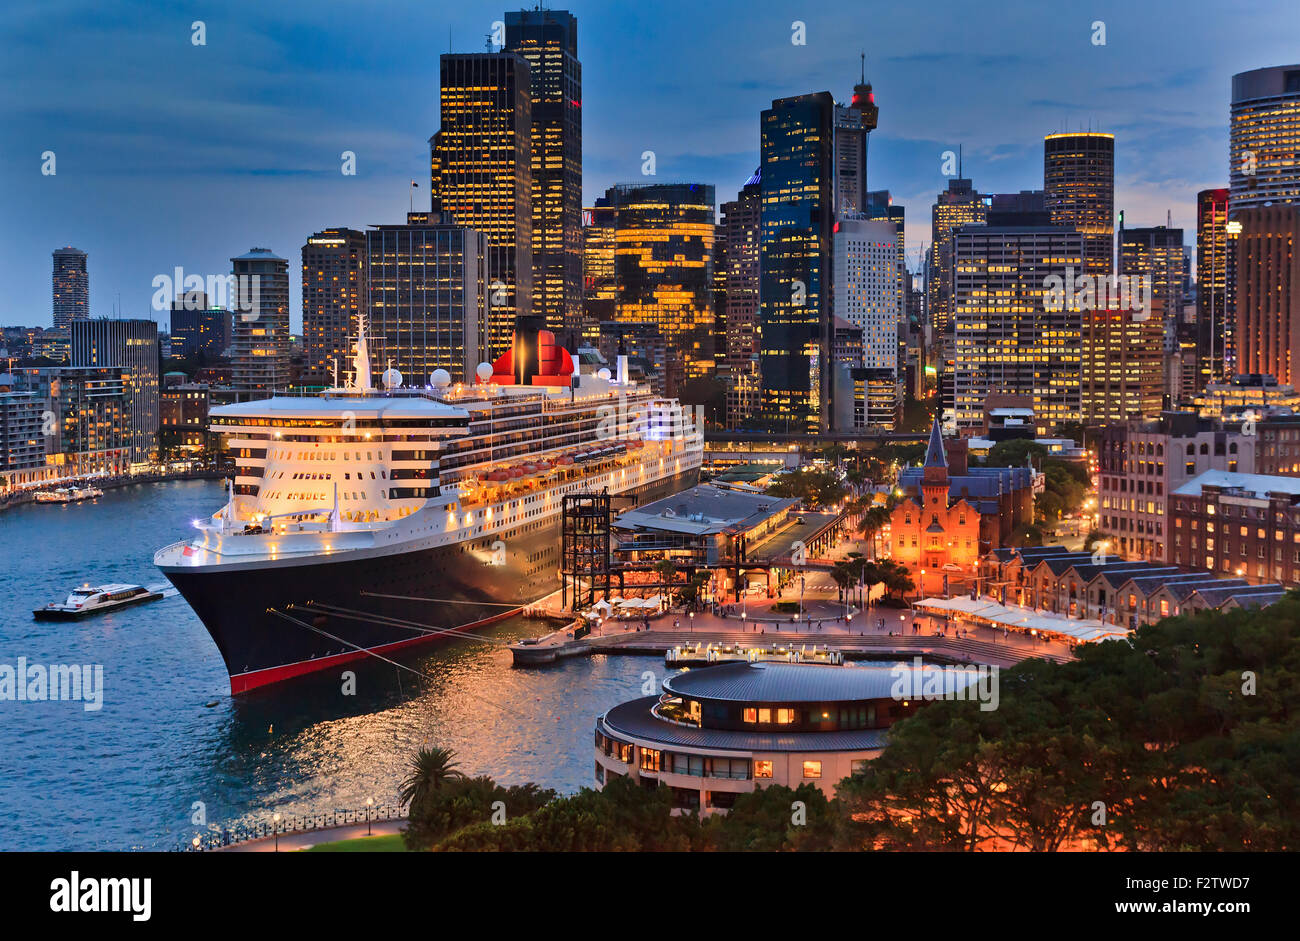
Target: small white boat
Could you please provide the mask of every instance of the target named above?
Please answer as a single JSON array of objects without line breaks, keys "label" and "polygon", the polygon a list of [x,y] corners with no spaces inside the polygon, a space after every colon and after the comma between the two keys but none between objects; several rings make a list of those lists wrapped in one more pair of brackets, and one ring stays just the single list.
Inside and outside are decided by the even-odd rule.
[{"label": "small white boat", "polygon": [[164,597],[160,592],[154,592],[137,585],[115,583],[93,587],[87,583],[81,587],[74,589],[62,604],[53,602],[32,612],[36,620],[73,620],[144,602],[159,600]]},{"label": "small white boat", "polygon": [[65,503],[76,502],[81,500],[98,498],[104,495],[103,490],[92,486],[82,488],[57,488],[52,490],[36,492],[34,499],[39,503]]}]

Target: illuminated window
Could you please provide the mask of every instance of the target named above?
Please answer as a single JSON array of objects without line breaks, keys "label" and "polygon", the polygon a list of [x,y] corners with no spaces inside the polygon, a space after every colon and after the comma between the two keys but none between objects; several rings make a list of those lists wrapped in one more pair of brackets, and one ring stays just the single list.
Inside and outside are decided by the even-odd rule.
[{"label": "illuminated window", "polygon": [[821,761],[807,760],[803,762],[803,778],[821,778],[822,765]]},{"label": "illuminated window", "polygon": [[769,760],[755,760],[754,765],[754,776],[757,778],[773,778],[773,763]]},{"label": "illuminated window", "polygon": [[786,708],[780,708],[776,710],[776,720],[778,724],[792,724],[795,720],[795,710]]},{"label": "illuminated window", "polygon": [[768,708],[763,708],[758,710],[758,723],[771,723],[771,710]]},{"label": "illuminated window", "polygon": [[757,710],[754,708],[745,708],[743,711],[743,721],[749,723],[753,723],[757,721]]}]

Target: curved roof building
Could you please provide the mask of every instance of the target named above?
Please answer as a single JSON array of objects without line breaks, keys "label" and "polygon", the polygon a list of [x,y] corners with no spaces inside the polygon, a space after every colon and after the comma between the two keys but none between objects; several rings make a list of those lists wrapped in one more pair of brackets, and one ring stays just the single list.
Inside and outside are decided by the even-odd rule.
[{"label": "curved roof building", "polygon": [[597,719],[595,733],[595,775],[598,788],[615,776],[630,775],[647,787],[671,787],[677,807],[706,813],[731,808],[736,796],[770,784],[791,786],[812,782],[832,797],[837,783],[860,770],[886,746],[889,725],[912,714],[923,702],[937,698],[976,700],[987,691],[988,669],[924,666],[918,663],[836,666],[802,663],[735,662],[685,672],[664,681],[662,695],[641,698],[616,706]]}]

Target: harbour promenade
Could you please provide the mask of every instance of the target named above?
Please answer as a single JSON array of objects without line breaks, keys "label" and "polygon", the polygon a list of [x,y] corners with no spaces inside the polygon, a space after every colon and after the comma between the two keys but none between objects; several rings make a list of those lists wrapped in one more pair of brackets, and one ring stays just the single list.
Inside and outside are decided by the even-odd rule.
[{"label": "harbour promenade", "polygon": [[956,627],[913,611],[910,607],[869,606],[865,612],[850,608],[847,621],[843,605],[828,599],[806,599],[801,617],[771,610],[780,599],[763,599],[745,604],[728,604],[718,614],[708,610],[694,613],[672,611],[650,618],[602,619],[585,632],[575,622],[545,636],[511,645],[517,666],[543,665],[566,657],[599,654],[661,654],[675,646],[694,643],[752,646],[821,647],[842,651],[847,659],[877,659],[895,656],[919,656],[1008,667],[1030,657],[1062,662],[1075,658],[1068,644],[976,625]]},{"label": "harbour promenade", "polygon": [[228,472],[224,469],[201,468],[178,471],[149,471],[133,474],[108,477],[85,476],[45,481],[39,484],[6,491],[0,494],[0,511],[10,508],[35,502],[35,493],[57,487],[76,486],[93,486],[106,490],[140,484],[190,480],[214,480],[226,478]]}]

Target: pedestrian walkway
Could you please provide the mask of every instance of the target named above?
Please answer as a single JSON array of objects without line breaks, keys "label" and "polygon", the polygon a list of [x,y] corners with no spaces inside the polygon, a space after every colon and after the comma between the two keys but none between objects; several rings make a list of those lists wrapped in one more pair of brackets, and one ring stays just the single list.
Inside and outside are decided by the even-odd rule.
[{"label": "pedestrian walkway", "polygon": [[236,844],[214,851],[227,852],[289,852],[305,850],[319,844],[360,838],[398,834],[406,827],[406,819],[397,819],[345,825],[341,826],[283,833],[277,837],[267,837]]}]

